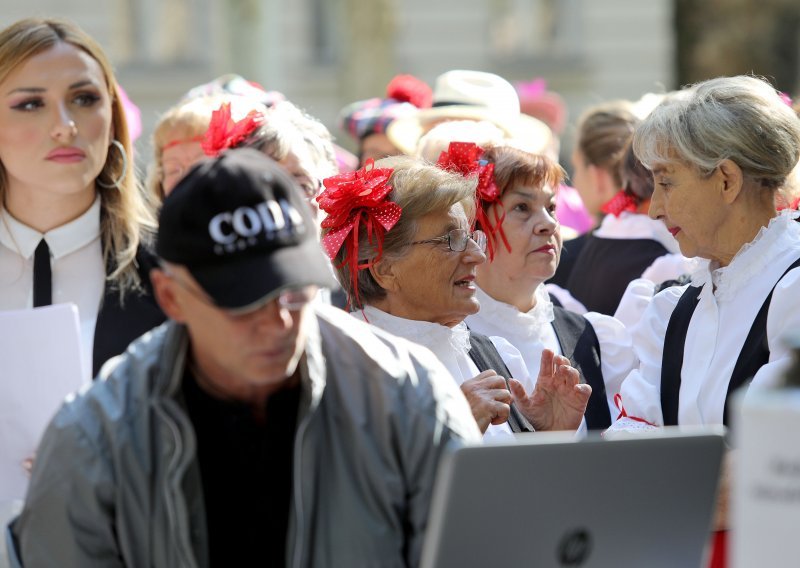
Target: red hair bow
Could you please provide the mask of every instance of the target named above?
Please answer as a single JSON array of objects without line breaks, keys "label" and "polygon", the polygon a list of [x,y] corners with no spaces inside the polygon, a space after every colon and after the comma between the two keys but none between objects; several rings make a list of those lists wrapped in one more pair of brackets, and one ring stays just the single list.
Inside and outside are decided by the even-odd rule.
[{"label": "red hair bow", "polygon": [[614,215],[615,217],[619,217],[624,211],[636,212],[640,201],[636,196],[624,190],[620,190],[611,199],[601,206],[601,211],[605,213]]},{"label": "red hair bow", "polygon": [[[320,208],[328,214],[321,224],[322,229],[328,229],[321,243],[330,258],[335,259],[341,248],[345,246],[345,254],[340,267],[349,263],[356,305],[360,305],[358,296],[357,275],[358,271],[370,267],[382,257],[384,236],[397,222],[401,215],[401,209],[397,204],[386,200],[392,189],[388,181],[394,169],[388,168],[374,169],[374,161],[370,159],[363,168],[327,178],[322,182],[325,188],[317,198]],[[361,264],[358,257],[359,245],[359,234],[362,223],[365,227],[369,243],[377,245],[377,254],[373,260]]]},{"label": "red hair bow", "polygon": [[[498,233],[509,253],[511,248],[501,227],[505,217],[505,211],[500,199],[501,195],[494,178],[494,164],[480,160],[485,151],[474,143],[460,142],[451,142],[447,151],[442,152],[437,161],[437,165],[444,169],[458,173],[466,177],[476,175],[478,179],[476,194],[476,213],[475,226],[486,233],[489,258],[493,259],[495,251],[494,242]],[[494,224],[489,216],[488,210],[492,204],[496,205],[494,209]]]},{"label": "red hair bow", "polygon": [[264,121],[264,114],[253,109],[241,121],[232,121],[230,103],[223,103],[217,110],[213,111],[209,125],[201,145],[204,152],[207,156],[216,157],[224,150],[236,147],[255,131]]}]

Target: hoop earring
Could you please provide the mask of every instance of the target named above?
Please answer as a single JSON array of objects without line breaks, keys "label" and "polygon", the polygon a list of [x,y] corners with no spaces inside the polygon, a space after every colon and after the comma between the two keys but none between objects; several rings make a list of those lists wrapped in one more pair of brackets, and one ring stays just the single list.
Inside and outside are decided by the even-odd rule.
[{"label": "hoop earring", "polygon": [[109,184],[103,182],[98,179],[96,180],[96,184],[107,189],[120,189],[119,185],[126,176],[128,165],[128,161],[124,146],[118,140],[113,139],[109,148],[114,147],[118,149],[122,157],[122,170],[118,178]]}]

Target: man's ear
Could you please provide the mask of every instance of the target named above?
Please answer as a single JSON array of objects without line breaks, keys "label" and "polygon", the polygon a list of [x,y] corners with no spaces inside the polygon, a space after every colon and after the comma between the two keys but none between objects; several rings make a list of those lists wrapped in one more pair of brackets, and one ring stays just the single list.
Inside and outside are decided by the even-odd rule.
[{"label": "man's ear", "polygon": [[720,194],[725,203],[729,205],[733,203],[742,191],[744,180],[744,176],[741,169],[736,163],[729,159],[724,159],[717,167],[713,175],[718,176],[719,184]]},{"label": "man's ear", "polygon": [[394,262],[384,257],[376,263],[372,264],[369,268],[371,275],[380,287],[388,291],[399,291],[399,283],[397,279]]},{"label": "man's ear", "polygon": [[183,309],[175,293],[177,285],[171,277],[170,277],[161,269],[155,269],[150,270],[150,277],[153,287],[155,298],[164,313],[173,320],[182,323],[185,321]]}]

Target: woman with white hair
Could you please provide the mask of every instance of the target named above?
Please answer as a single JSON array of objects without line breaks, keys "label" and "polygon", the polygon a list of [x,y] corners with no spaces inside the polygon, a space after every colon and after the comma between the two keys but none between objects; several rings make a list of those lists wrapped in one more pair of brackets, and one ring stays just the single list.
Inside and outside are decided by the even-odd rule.
[{"label": "woman with white hair", "polygon": [[[633,144],[638,158],[654,173],[655,187],[648,215],[663,222],[677,240],[683,255],[703,260],[688,286],[670,287],[656,295],[632,331],[640,366],[625,379],[621,388],[620,417],[609,431],[648,429],[665,425],[728,424],[730,394],[742,388],[762,389],[778,383],[792,359],[791,350],[783,339],[789,331],[800,328],[800,226],[797,211],[776,212],[775,193],[781,189],[800,156],[800,120],[771,85],[755,77],[742,76],[704,81],[663,102],[644,121],[635,134]],[[727,529],[727,475],[723,473],[715,528]]]},{"label": "woman with white hair", "polygon": [[727,424],[727,403],[730,393],[742,386],[762,387],[776,383],[791,354],[780,340],[788,330],[800,327],[800,270],[800,225],[795,211],[776,212],[775,193],[784,185],[800,154],[800,121],[770,85],[757,78],[742,76],[702,82],[663,102],[640,126],[633,139],[635,154],[654,173],[655,185],[649,213],[652,218],[661,220],[676,238],[684,256],[705,259],[689,286],[671,287],[656,295],[634,331],[641,367],[630,375],[621,386],[625,416],[611,428],[638,428],[645,424]]}]

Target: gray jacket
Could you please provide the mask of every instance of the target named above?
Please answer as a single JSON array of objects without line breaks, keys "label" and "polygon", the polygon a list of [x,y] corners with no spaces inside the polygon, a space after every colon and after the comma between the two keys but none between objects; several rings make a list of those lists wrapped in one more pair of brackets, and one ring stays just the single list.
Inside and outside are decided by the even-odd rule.
[{"label": "gray jacket", "polygon": [[[449,440],[480,442],[480,435],[467,404],[452,378],[429,351],[374,329],[334,308],[319,306],[308,312],[308,342],[302,364],[302,391],[294,453],[294,477],[287,552],[289,567],[397,567],[418,564],[438,460]],[[169,322],[133,343],[126,353],[103,368],[102,379],[62,407],[48,428],[39,449],[25,506],[8,533],[12,566],[48,566],[71,567],[100,566],[207,567],[205,514],[193,430],[182,400],[181,385],[189,339],[183,326]]]}]

